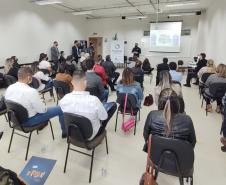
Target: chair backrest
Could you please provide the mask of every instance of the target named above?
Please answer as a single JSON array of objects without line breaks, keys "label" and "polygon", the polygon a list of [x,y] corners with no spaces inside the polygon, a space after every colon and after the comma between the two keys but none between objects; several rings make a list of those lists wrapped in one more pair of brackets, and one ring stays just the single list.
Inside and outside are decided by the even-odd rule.
[{"label": "chair backrest", "polygon": [[226,83],[212,83],[214,84],[210,84],[209,89],[210,94],[215,98],[221,98],[225,95],[226,91]]},{"label": "chair backrest", "polygon": [[139,82],[137,83],[141,83],[140,84],[143,89],[143,85],[144,77],[140,75],[134,75],[134,81]]},{"label": "chair backrest", "polygon": [[64,81],[60,81],[54,80],[53,83],[55,89],[57,94],[58,98],[59,99],[63,98],[66,94],[70,93],[70,89],[69,85],[65,82]]},{"label": "chair backrest", "polygon": [[20,126],[21,128],[21,124],[25,122],[27,119],[28,121],[28,112],[26,108],[25,108],[21,105],[15,102],[9,100],[5,100],[5,102],[7,109],[9,121],[12,122],[14,126]]},{"label": "chair backrest", "polygon": [[[137,107],[137,101],[135,95],[131,94],[128,94],[127,101],[126,110],[136,109]],[[123,111],[124,107],[125,99],[126,95],[125,93],[121,93],[117,92],[117,103],[119,103],[119,104],[122,109],[121,111]]]},{"label": "chair backrest", "polygon": [[17,82],[17,80],[14,76],[8,75],[4,75],[4,79],[7,86],[9,86]]},{"label": "chair backrest", "polygon": [[32,77],[32,82],[28,85],[31,87],[35,89],[38,89],[40,85],[38,79],[37,79],[34,77]]},{"label": "chair backrest", "polygon": [[210,75],[214,74],[212,73],[204,73],[201,77],[201,82],[205,83]]},{"label": "chair backrest", "polygon": [[86,92],[87,90],[90,94],[91,95],[98,97],[100,100],[101,98],[101,96],[98,89],[95,87],[86,87]]},{"label": "chair backrest", "polygon": [[93,130],[92,125],[89,119],[85,117],[79,115],[68,113],[64,113],[65,125],[67,127],[68,131],[68,136],[72,143],[76,145],[76,143],[84,143],[92,136]]},{"label": "chair backrest", "polygon": [[[151,158],[152,162],[156,165],[160,165],[160,161],[162,163],[159,167],[163,170],[170,173],[174,173],[177,172],[177,165],[176,163],[178,162],[179,167],[181,172],[184,172],[193,169],[194,163],[194,150],[192,145],[186,141],[175,139],[153,135],[152,137],[151,154]],[[177,162],[175,159],[176,158]]]}]

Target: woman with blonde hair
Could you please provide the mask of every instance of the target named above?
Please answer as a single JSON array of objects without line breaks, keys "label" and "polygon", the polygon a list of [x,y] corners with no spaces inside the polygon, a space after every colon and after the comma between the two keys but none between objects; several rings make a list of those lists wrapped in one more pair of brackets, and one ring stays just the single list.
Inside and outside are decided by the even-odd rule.
[{"label": "woman with blonde hair", "polygon": [[139,83],[134,81],[134,76],[133,72],[131,68],[125,68],[122,74],[122,78],[121,83],[118,84],[116,90],[117,92],[121,93],[125,93],[132,94],[136,97],[137,103],[137,107],[141,108],[141,103],[143,99],[143,93],[141,87]]},{"label": "woman with blonde hair", "polygon": [[[222,64],[217,65],[216,74],[214,74],[210,75],[205,83],[205,85],[207,88],[205,89],[205,93],[210,95],[211,97],[211,95],[209,91],[209,86],[214,83],[225,83],[226,86],[226,65]],[[212,112],[213,110],[212,111],[212,106],[210,102],[211,100],[208,98],[206,98],[207,106],[207,110],[208,112]],[[219,113],[221,112],[221,107],[222,103],[220,98],[219,100],[215,100],[217,101],[217,105],[216,112]]]},{"label": "woman with blonde hair", "polygon": [[7,58],[5,62],[4,69],[5,74],[8,75],[15,77],[17,80],[18,78],[17,76],[18,72],[18,68],[14,67],[14,62],[11,58]]},{"label": "woman with blonde hair", "polygon": [[181,85],[180,85],[177,83],[173,83],[171,76],[169,72],[169,71],[164,70],[166,71],[161,71],[159,74],[159,83],[154,89],[154,97],[156,105],[158,105],[159,96],[162,90],[169,88],[171,88],[176,92],[178,96],[183,97],[182,92]]},{"label": "woman with blonde hair", "polygon": [[216,68],[213,60],[212,59],[208,60],[207,65],[207,66],[204,67],[200,69],[197,75],[198,75],[199,80],[201,80],[203,74],[206,73],[216,73]]},{"label": "woman with blonde hair", "polygon": [[159,100],[158,103],[158,110],[151,111],[148,115],[145,124],[143,133],[144,141],[145,139],[144,151],[146,151],[148,138],[150,134],[157,135],[165,137],[173,138],[187,141],[192,144],[193,147],[195,147],[196,141],[196,136],[192,120],[189,115],[179,113],[180,111],[180,104],[179,99],[176,92],[169,88],[163,90],[160,94]]}]

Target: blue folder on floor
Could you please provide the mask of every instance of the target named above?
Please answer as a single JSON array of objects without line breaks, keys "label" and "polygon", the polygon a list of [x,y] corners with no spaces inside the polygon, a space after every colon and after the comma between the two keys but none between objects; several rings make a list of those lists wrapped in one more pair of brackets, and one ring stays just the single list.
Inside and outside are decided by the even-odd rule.
[{"label": "blue folder on floor", "polygon": [[21,173],[20,176],[27,184],[32,185],[44,185],[44,184],[51,172],[54,166],[55,166],[56,160],[54,160],[32,156],[32,157],[27,164]]}]

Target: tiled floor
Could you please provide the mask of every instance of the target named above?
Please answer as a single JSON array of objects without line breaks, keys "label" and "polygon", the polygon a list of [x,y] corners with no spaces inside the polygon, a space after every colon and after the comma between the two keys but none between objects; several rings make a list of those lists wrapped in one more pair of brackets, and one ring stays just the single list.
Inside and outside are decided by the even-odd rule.
[{"label": "tiled floor", "polygon": [[[141,120],[138,124],[137,133],[135,137],[132,133],[124,134],[119,128],[116,134],[114,131],[115,115],[108,125],[109,155],[106,155],[105,143],[97,148],[94,163],[92,185],[138,185],[141,174],[145,171],[146,154],[142,152],[143,142],[142,131],[147,114],[156,107],[154,106],[142,108],[141,116]],[[221,116],[215,113],[211,113],[206,117],[204,109],[201,109],[201,100],[199,99],[197,87],[193,86],[190,88],[183,88],[183,93],[186,104],[186,113],[192,117],[195,126],[197,138],[197,144],[195,148],[195,162],[194,185],[225,185],[226,181],[226,154],[220,151],[219,133],[222,120]],[[52,140],[49,127],[45,129],[38,135],[34,134],[31,143],[29,157],[33,156],[37,156],[49,158],[58,160],[56,165],[46,182],[47,185],[84,185],[88,184],[88,180],[90,163],[90,158],[73,152],[70,153],[66,175],[63,172],[66,150],[66,140],[61,140],[61,133],[59,124],[57,119],[53,119],[54,130],[56,138],[55,141]],[[0,144],[0,165],[13,170],[19,173],[22,170],[26,163],[24,159],[26,147],[26,140],[18,136],[14,138],[10,154],[7,153],[8,146],[11,132],[5,119],[1,116],[0,121],[0,130],[4,130],[4,134]],[[179,179],[165,175],[160,174],[158,180],[159,185],[179,185]],[[150,77],[145,76],[145,95],[152,93],[155,82],[154,78],[150,85]],[[116,97],[114,93],[110,95],[110,100],[115,101]],[[48,102],[48,107],[55,104],[52,102]],[[120,116],[119,123],[122,118]]]}]

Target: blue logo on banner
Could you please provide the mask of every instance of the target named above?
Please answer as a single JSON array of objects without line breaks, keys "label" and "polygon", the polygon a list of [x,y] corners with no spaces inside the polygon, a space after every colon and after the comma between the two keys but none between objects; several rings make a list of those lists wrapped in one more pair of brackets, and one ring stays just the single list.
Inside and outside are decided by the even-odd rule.
[{"label": "blue logo on banner", "polygon": [[55,166],[56,160],[47,159],[43,158],[35,157],[33,156],[29,161],[21,173],[20,176],[27,184],[32,185],[44,185],[44,184],[51,172],[54,166]]}]

